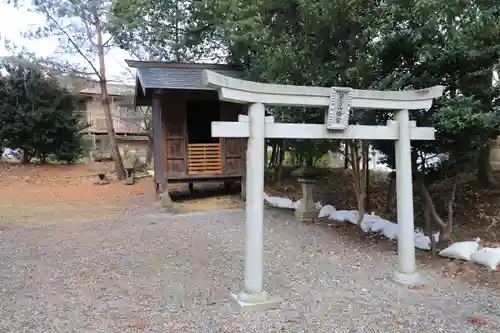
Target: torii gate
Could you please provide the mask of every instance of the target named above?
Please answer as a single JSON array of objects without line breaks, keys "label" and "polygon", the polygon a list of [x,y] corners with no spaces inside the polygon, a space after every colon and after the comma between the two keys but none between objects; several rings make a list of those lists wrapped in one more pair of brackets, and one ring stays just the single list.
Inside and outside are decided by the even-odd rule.
[{"label": "torii gate", "polygon": [[[435,140],[433,127],[416,127],[415,123],[409,121],[409,110],[428,109],[432,106],[433,99],[442,97],[444,86],[435,86],[427,89],[408,91],[379,91],[334,87],[330,88],[269,84],[260,83],[232,78],[205,69],[203,76],[204,84],[217,89],[221,101],[245,104],[249,104],[248,117],[240,117],[239,122],[212,122],[212,137],[248,137],[246,173],[246,200],[244,286],[243,291],[231,295],[232,299],[239,308],[249,310],[277,308],[281,301],[269,295],[263,288],[263,235],[265,138],[321,139],[395,140],[397,179],[398,262],[394,272],[394,279],[401,283],[408,284],[415,283],[420,278],[416,270],[415,257],[411,151],[411,140]],[[272,117],[265,117],[265,104],[293,106],[328,107],[324,125],[313,124],[274,123]],[[385,126],[348,125],[350,108],[357,109],[369,109],[398,110],[395,115],[395,121],[391,121]]]}]

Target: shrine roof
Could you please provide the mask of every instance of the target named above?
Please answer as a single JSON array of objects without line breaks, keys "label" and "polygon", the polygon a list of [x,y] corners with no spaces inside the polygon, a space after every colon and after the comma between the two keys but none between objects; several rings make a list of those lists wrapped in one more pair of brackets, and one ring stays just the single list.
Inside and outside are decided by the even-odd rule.
[{"label": "shrine roof", "polygon": [[137,69],[136,80],[136,87],[135,91],[136,99],[149,99],[150,91],[154,89],[202,90],[217,90],[214,88],[205,86],[203,82],[203,70],[208,69],[224,75],[236,78],[246,78],[246,72],[240,67],[224,64],[192,63],[174,63],[154,61],[140,61],[126,60],[128,66]]}]

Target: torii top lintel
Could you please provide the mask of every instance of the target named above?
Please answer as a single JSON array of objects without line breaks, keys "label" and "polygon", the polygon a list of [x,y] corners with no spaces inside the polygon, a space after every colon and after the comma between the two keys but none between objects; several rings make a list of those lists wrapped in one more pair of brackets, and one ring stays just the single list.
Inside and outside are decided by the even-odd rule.
[{"label": "torii top lintel", "polygon": [[351,97],[351,108],[366,109],[383,109],[392,110],[405,109],[409,110],[428,109],[432,106],[433,99],[442,97],[445,86],[436,86],[419,90],[397,91],[362,90],[338,87],[331,88],[260,83],[228,77],[209,70],[203,70],[203,81],[206,86],[217,89],[221,100],[242,104],[253,103],[261,103],[273,105],[304,106],[330,106],[332,89],[339,91],[349,92]]}]

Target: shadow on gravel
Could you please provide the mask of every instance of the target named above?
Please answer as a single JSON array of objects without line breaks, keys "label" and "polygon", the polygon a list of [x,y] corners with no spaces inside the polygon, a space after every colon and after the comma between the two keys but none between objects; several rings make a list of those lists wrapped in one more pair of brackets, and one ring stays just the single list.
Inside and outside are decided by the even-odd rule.
[{"label": "shadow on gravel", "polygon": [[240,209],[244,207],[244,203],[240,196],[240,188],[235,186],[230,188],[225,188],[223,184],[217,183],[204,183],[196,185],[193,191],[189,190],[188,186],[185,186],[173,189],[169,191],[171,198],[175,204],[175,212],[180,213],[205,212],[217,210],[236,209]]},{"label": "shadow on gravel", "polygon": [[180,202],[186,202],[194,200],[224,196],[238,196],[241,190],[239,185],[229,188],[230,189],[225,188],[223,184],[215,183],[203,183],[199,184],[196,184],[192,193],[187,186],[180,188],[176,188],[169,191],[171,197],[173,201]]}]

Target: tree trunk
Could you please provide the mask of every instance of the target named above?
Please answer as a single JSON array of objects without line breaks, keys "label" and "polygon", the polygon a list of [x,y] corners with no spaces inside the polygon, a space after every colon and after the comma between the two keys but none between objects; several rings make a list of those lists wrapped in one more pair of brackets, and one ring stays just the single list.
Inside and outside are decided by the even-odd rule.
[{"label": "tree trunk", "polygon": [[344,141],[345,146],[344,157],[344,169],[348,169],[349,165],[349,145],[347,141]]},{"label": "tree trunk", "polygon": [[24,164],[29,164],[30,160],[30,155],[28,149],[24,149],[23,152],[23,154],[21,163]]},{"label": "tree trunk", "polygon": [[497,188],[498,186],[497,182],[494,180],[490,161],[491,145],[491,141],[487,145],[479,150],[478,166],[477,170],[477,177],[480,183],[486,188]]},{"label": "tree trunk", "polygon": [[285,155],[286,143],[285,139],[282,139],[281,145],[279,145],[279,153],[277,157],[277,162],[275,176],[275,182],[280,183],[283,181],[283,166]]},{"label": "tree trunk", "polygon": [[357,142],[353,140],[348,143],[352,146],[349,147],[350,156],[349,160],[352,168],[353,182],[355,192],[357,200],[358,212],[358,219],[357,223],[359,227],[361,227],[364,216],[366,209],[365,204],[366,192],[365,194],[366,187],[365,170],[362,169],[365,165],[363,158],[366,154],[367,150],[367,145],[365,142],[361,142],[361,147],[359,147]]},{"label": "tree trunk", "polygon": [[307,156],[306,159],[306,166],[308,166],[313,167],[314,165],[314,157],[312,156]]},{"label": "tree trunk", "polygon": [[[439,240],[437,246],[444,245],[451,239],[453,229],[454,211],[459,174],[458,167],[455,175],[452,189],[448,199],[447,208],[447,219],[443,220],[438,214],[436,210],[435,205],[432,199],[425,183],[422,175],[419,176],[417,183],[420,191],[424,213],[424,218],[428,219],[438,226],[440,231]],[[431,227],[427,226],[428,230]]]},{"label": "tree trunk", "polygon": [[[493,110],[493,101],[491,91],[493,76],[493,72],[494,68],[492,66],[491,70],[484,72],[484,74],[476,77],[473,85],[469,85],[467,90],[462,91],[465,96],[474,96],[477,100],[481,101],[481,112],[488,112]],[[490,160],[491,146],[495,137],[493,135],[488,141],[479,151],[477,178],[482,184],[484,186],[488,188],[498,188],[498,185],[493,178]]]},{"label": "tree trunk", "polygon": [[273,168],[276,169],[280,163],[280,159],[281,153],[283,150],[283,145],[279,142],[277,142],[276,145],[276,149],[273,162]]},{"label": "tree trunk", "polygon": [[[370,209],[370,193],[369,189],[370,185],[370,181],[369,162],[369,150],[370,149],[366,148],[364,152],[363,160],[364,164],[365,172],[365,204],[365,209],[368,210]],[[367,143],[366,146],[369,147]]]},{"label": "tree trunk", "polygon": [[387,196],[386,211],[387,213],[392,212],[392,208],[394,207],[393,203],[394,203],[395,194],[396,190],[395,185],[395,180],[397,176],[395,170],[392,170],[389,176],[390,178],[389,184],[387,190]]},{"label": "tree trunk", "polygon": [[432,223],[429,210],[424,204],[422,208],[424,220],[424,235],[430,238],[430,246],[431,254],[434,255],[437,253],[437,245],[433,233]]},{"label": "tree trunk", "polygon": [[99,20],[96,25],[98,55],[99,63],[99,75],[100,79],[99,82],[101,90],[101,102],[103,107],[110,143],[111,155],[113,159],[118,179],[121,180],[125,179],[125,172],[121,155],[119,152],[114,129],[109,97],[107,89],[107,82],[106,78],[104,54],[103,43],[103,35]]},{"label": "tree trunk", "polygon": [[148,144],[146,158],[146,165],[151,165],[151,163],[153,156],[153,140],[152,136],[148,134],[147,136],[148,138]]},{"label": "tree trunk", "polygon": [[[277,141],[274,140],[272,143],[271,148],[271,154],[267,164],[267,168],[269,169],[273,169],[275,166],[276,157]],[[267,158],[267,153],[266,156]]]}]

